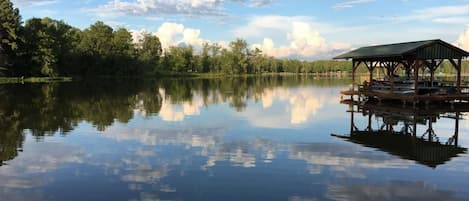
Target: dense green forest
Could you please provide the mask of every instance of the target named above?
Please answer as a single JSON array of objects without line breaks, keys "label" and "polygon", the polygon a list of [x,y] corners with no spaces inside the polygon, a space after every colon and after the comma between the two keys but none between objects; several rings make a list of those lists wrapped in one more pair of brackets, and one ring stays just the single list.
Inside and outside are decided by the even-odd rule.
[{"label": "dense green forest", "polygon": [[150,34],[145,35],[141,41],[134,43],[131,33],[124,28],[115,30],[102,22],[98,22],[83,30],[73,27],[62,21],[49,18],[38,18],[28,19],[23,23],[19,12],[9,0],[2,0],[0,14],[0,68],[0,73],[4,76],[53,76],[129,76],[152,75],[160,73],[212,73],[235,74],[246,74],[272,72],[290,72],[294,73],[307,72],[321,72],[348,71],[352,68],[350,62],[328,61],[310,62],[287,59],[277,59],[264,55],[259,49],[251,50],[245,40],[237,39],[229,44],[229,48],[223,48],[218,44],[204,44],[200,51],[195,51],[193,46],[179,46],[163,50],[159,38]]},{"label": "dense green forest", "polygon": [[[163,50],[162,45],[158,37],[150,34],[145,35],[142,40],[135,42],[132,38],[132,34],[125,28],[115,29],[99,21],[83,30],[74,27],[62,21],[49,18],[33,18],[22,22],[20,13],[10,0],[0,0],[0,76],[25,77],[54,77],[58,76],[79,77],[106,76],[152,76],[160,74],[197,74],[201,73],[224,74],[296,73],[309,73],[350,72],[352,67],[351,62],[343,61],[303,61],[292,59],[279,59],[267,56],[258,49],[250,49],[248,43],[242,39],[237,39],[224,48],[220,45],[215,43],[206,43],[197,52],[193,46],[176,46]],[[437,72],[447,73],[454,73],[454,69],[447,62]],[[466,60],[463,65],[463,73],[469,73],[469,64]],[[366,68],[362,67],[358,72],[366,72]]]}]

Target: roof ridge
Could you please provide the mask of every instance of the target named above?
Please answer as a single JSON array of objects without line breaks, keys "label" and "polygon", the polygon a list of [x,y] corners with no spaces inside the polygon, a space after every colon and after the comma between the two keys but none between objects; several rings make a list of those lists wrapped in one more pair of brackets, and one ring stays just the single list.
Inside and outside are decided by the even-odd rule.
[{"label": "roof ridge", "polygon": [[[335,59],[362,58],[369,58],[376,57],[374,58],[383,57],[399,57],[410,56],[410,54],[417,54],[417,51],[423,48],[427,48],[434,45],[438,44],[446,48],[450,49],[452,57],[460,57],[457,55],[462,55],[462,57],[469,57],[469,53],[462,49],[452,44],[446,42],[440,39],[433,39],[431,40],[426,40],[397,43],[388,44],[362,47],[340,55],[333,58]],[[445,58],[451,55],[440,55],[434,57],[440,57],[444,56]]]},{"label": "roof ridge", "polygon": [[397,43],[383,44],[379,45],[375,45],[367,46],[359,48],[358,49],[364,48],[375,47],[379,47],[388,46],[397,45],[410,44],[415,43],[430,42],[434,42],[443,41],[440,39],[430,39],[432,40],[427,40],[413,41]]}]

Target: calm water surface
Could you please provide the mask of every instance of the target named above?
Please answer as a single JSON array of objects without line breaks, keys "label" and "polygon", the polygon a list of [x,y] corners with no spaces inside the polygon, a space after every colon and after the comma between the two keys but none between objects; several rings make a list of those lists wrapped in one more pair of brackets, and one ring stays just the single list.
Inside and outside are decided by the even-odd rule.
[{"label": "calm water surface", "polygon": [[[469,156],[463,148],[469,146],[469,121],[463,120],[458,121],[458,138],[453,137],[455,124],[454,114],[440,114],[430,117],[434,135],[424,134],[428,128],[426,119],[417,119],[416,139],[406,135],[401,140],[393,141],[391,136],[374,133],[354,139],[350,138],[352,121],[351,108],[341,103],[339,92],[347,87],[351,80],[343,79],[332,80],[283,77],[284,78],[186,79],[143,81],[95,81],[47,84],[22,84],[0,85],[0,200],[36,200],[83,201],[124,200],[245,201],[376,200],[469,200]],[[408,118],[407,113],[390,114],[380,109],[370,119],[366,116],[373,113],[363,108],[352,117],[357,130],[366,130],[369,120],[373,129],[390,130],[383,124],[394,125],[393,130],[402,131],[404,127],[413,132],[413,126],[398,120]],[[426,144],[420,137],[438,142]]]}]

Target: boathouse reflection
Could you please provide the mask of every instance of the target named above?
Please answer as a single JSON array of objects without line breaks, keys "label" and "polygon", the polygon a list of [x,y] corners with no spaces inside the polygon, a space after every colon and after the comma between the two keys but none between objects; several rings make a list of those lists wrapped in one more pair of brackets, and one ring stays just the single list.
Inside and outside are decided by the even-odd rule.
[{"label": "boathouse reflection", "polygon": [[[347,112],[351,114],[350,131],[350,135],[333,135],[333,136],[358,144],[368,147],[376,148],[380,150],[400,157],[401,158],[415,161],[421,164],[434,168],[447,162],[458,155],[467,151],[467,149],[459,146],[458,142],[459,130],[459,121],[462,120],[462,113],[469,111],[468,106],[460,105],[456,105],[446,108],[442,106],[430,109],[407,108],[395,105],[372,103],[368,102],[363,104],[357,102],[347,101],[341,102],[350,106]],[[440,119],[450,119],[454,120],[454,126],[453,135],[445,140],[440,139],[434,129],[434,125]],[[356,122],[356,114],[361,114],[367,119],[366,128],[362,129],[358,128]],[[423,132],[418,131],[421,126],[425,127]]]}]

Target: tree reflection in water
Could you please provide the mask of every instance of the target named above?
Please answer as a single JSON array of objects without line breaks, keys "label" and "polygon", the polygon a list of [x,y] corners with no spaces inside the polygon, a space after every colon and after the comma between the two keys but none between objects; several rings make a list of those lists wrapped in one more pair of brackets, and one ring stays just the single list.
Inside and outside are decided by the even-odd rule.
[{"label": "tree reflection in water", "polygon": [[[361,135],[355,128],[364,128],[359,124],[350,127],[359,137],[352,144],[328,135],[333,131],[347,132],[349,115],[344,115],[344,106],[338,104],[338,92],[346,86],[347,80],[326,80],[297,77],[260,77],[254,78],[131,80],[117,80],[18,85],[0,85],[0,92],[7,98],[0,100],[1,137],[2,160],[7,164],[0,168],[0,200],[204,200],[280,200],[302,201],[317,200],[409,200],[439,199],[458,200],[460,196],[467,199],[467,155],[430,164],[429,159],[416,157],[412,151],[400,147],[412,147],[428,128],[428,122],[438,119],[431,115],[417,115],[415,121],[422,124],[414,142],[413,125],[414,119],[400,113],[380,111],[359,113],[377,117],[385,126],[372,126],[373,130],[404,132],[398,136],[410,136],[398,144],[390,143],[384,145],[377,139]],[[452,140],[431,134],[426,136],[422,146],[444,144],[467,146],[467,138],[450,136]],[[406,124],[397,122],[395,115],[404,117]],[[386,138],[385,132],[373,136]],[[438,117],[455,117],[445,113]],[[361,123],[368,121],[365,115]]]},{"label": "tree reflection in water", "polygon": [[0,104],[0,165],[16,157],[22,146],[26,130],[38,139],[58,133],[64,135],[70,132],[81,122],[91,123],[97,130],[103,131],[117,121],[125,123],[132,119],[137,110],[149,117],[158,115],[164,104],[163,100],[168,100],[170,104],[186,103],[193,104],[195,93],[202,95],[203,106],[207,107],[214,104],[228,103],[236,111],[244,111],[248,100],[258,101],[265,90],[277,87],[289,87],[315,85],[320,87],[324,86],[345,85],[349,80],[310,79],[301,76],[271,77],[265,77],[204,79],[182,79],[140,80],[127,79],[119,80],[92,80],[64,83],[30,84],[10,84],[0,85],[0,93],[2,97]]}]

